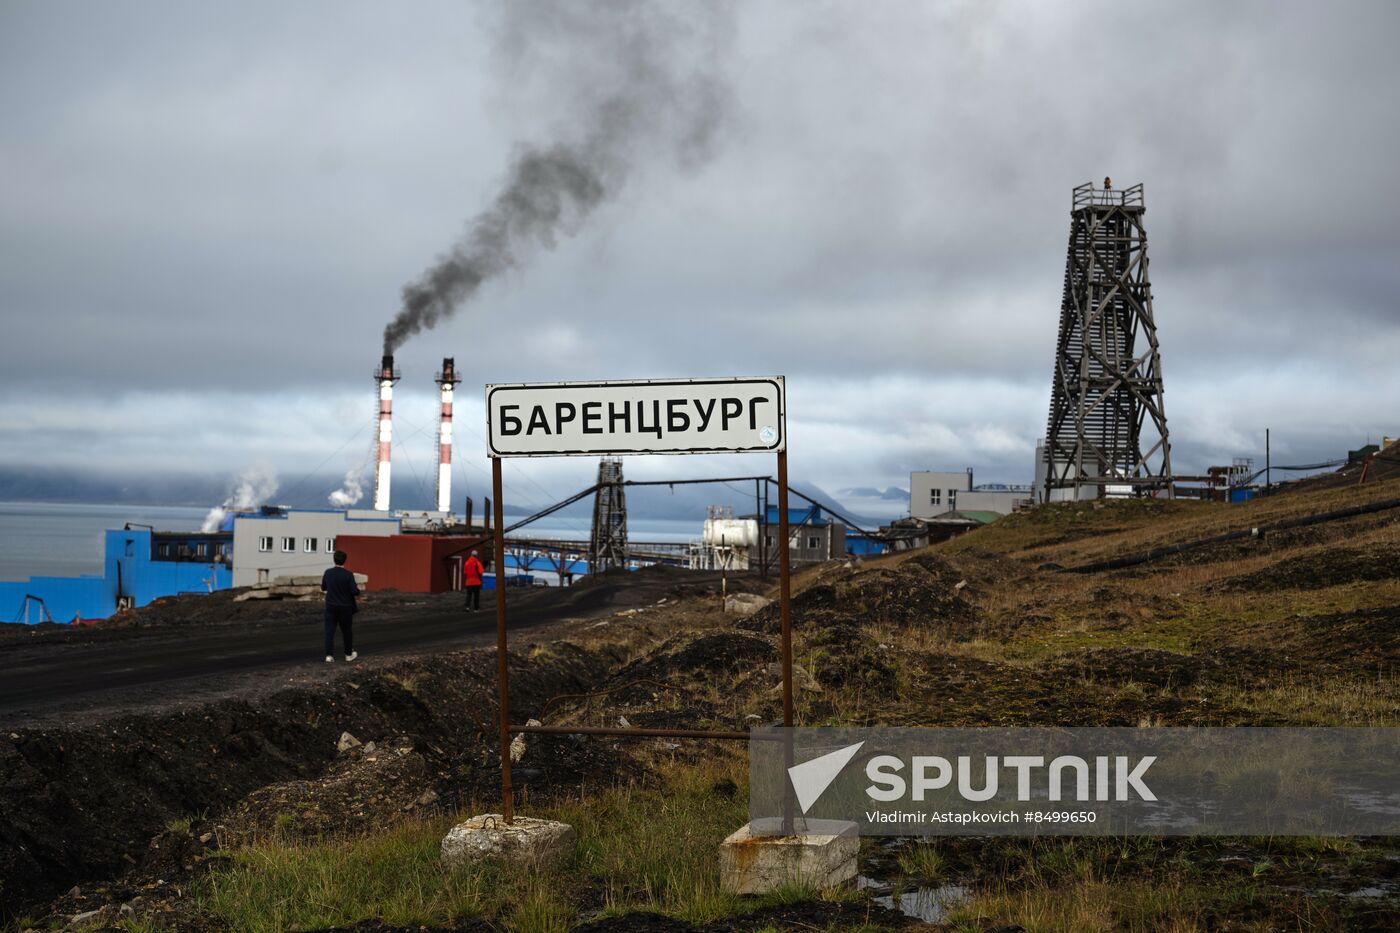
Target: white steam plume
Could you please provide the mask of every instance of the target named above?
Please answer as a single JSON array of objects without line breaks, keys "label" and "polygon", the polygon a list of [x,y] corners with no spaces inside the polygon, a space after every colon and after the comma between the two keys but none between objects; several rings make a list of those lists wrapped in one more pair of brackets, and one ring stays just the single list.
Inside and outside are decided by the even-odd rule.
[{"label": "white steam plume", "polygon": [[364,497],[364,478],[365,468],[361,466],[347,471],[341,488],[329,493],[328,500],[331,505],[337,508],[347,508],[356,504]]},{"label": "white steam plume", "polygon": [[260,465],[247,468],[237,477],[222,505],[211,509],[202,523],[201,532],[217,531],[229,511],[253,509],[263,504],[275,494],[279,487],[279,480],[270,466]]}]

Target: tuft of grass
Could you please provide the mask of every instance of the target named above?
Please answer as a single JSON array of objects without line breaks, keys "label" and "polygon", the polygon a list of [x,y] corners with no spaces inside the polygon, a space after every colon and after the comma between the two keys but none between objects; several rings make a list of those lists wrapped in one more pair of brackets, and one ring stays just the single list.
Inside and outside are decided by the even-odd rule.
[{"label": "tuft of grass", "polygon": [[387,673],[383,675],[384,679],[399,686],[416,699],[419,695],[420,684],[417,676],[410,674]]},{"label": "tuft of grass", "polygon": [[125,933],[156,933],[165,929],[163,925],[150,916],[144,917],[124,917],[116,922],[115,927]]},{"label": "tuft of grass", "polygon": [[507,924],[508,929],[517,933],[566,933],[573,924],[576,915],[574,909],[560,899],[555,890],[536,883],[522,894]]},{"label": "tuft of grass", "polygon": [[900,872],[905,876],[922,881],[932,881],[941,877],[947,869],[947,860],[934,843],[920,840],[899,855],[898,864]]},{"label": "tuft of grass", "polygon": [[193,821],[188,817],[172,820],[167,825],[167,830],[171,832],[189,832]]}]

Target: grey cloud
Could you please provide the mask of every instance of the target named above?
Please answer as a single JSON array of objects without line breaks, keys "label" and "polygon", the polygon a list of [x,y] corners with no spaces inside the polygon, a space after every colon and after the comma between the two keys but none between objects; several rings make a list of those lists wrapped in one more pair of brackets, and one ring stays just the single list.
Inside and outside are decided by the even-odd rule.
[{"label": "grey cloud", "polygon": [[[1146,184],[1153,276],[1173,430],[1182,464],[1229,456],[1268,420],[1310,457],[1333,452],[1357,433],[1396,429],[1384,404],[1400,334],[1394,300],[1400,227],[1393,215],[1397,125],[1384,89],[1400,83],[1400,65],[1387,47],[1400,21],[1393,3],[1360,3],[1337,10],[1300,3],[1080,4],[739,4],[723,77],[733,91],[733,135],[703,166],[639,175],[571,241],[483,286],[471,311],[403,347],[405,382],[427,391],[438,356],[456,354],[471,382],[735,371],[782,372],[823,400],[822,426],[880,422],[855,451],[821,450],[833,476],[880,471],[845,485],[888,485],[910,468],[967,456],[1011,473],[1019,457],[971,439],[990,423],[1029,446],[1042,426],[1072,184],[1105,175]],[[266,398],[268,409],[363,392],[401,286],[459,232],[473,205],[488,205],[518,141],[555,139],[610,73],[559,87],[558,57],[586,47],[560,28],[540,36],[500,5],[426,7],[396,18],[371,5],[189,9],[131,3],[116,7],[11,5],[0,30],[0,166],[7,210],[0,217],[0,305],[10,350],[0,400],[12,406],[43,398],[99,411],[123,391],[173,391],[214,413],[228,391]],[[186,443],[174,417],[146,421],[131,457],[182,443],[181,459],[217,461],[215,440]],[[4,441],[31,437],[43,457],[64,457],[63,436],[0,424]],[[323,410],[326,442],[356,427]],[[1297,405],[1300,398],[1326,398],[1332,411]],[[918,389],[892,391],[887,375]]]}]

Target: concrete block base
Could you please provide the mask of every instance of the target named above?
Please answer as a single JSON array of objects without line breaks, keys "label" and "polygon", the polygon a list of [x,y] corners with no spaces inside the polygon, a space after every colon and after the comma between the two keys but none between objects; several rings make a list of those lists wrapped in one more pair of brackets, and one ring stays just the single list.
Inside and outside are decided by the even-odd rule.
[{"label": "concrete block base", "polygon": [[485,859],[499,859],[516,864],[543,867],[564,860],[572,854],[577,837],[573,828],[566,823],[518,816],[508,825],[500,814],[486,814],[473,817],[453,827],[442,840],[441,859],[447,865],[463,864]]},{"label": "concrete block base", "polygon": [[781,836],[781,821],[765,820],[745,825],[727,838],[720,847],[721,886],[728,892],[739,894],[764,894],[792,884],[814,888],[827,888],[850,881],[857,876],[857,859],[860,843],[856,824],[844,821],[817,820],[799,821],[793,835]]}]

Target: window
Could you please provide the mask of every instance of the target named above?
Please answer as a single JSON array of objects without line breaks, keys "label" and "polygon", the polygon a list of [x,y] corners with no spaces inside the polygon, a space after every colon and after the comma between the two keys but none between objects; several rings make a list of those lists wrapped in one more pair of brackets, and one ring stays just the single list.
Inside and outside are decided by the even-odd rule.
[{"label": "window", "polygon": [[291,553],[295,551],[296,545],[296,537],[282,537],[282,551],[285,553]]},{"label": "window", "polygon": [[771,550],[775,545],[776,540],[775,536],[770,534],[766,536],[766,547]]},{"label": "window", "polygon": [[158,558],[163,559],[169,559],[173,556],[172,551],[172,546],[168,543],[163,543],[158,546]]},{"label": "window", "polygon": [[304,547],[304,552],[310,554],[316,553],[316,539],[312,537],[305,538]]},{"label": "window", "polygon": [[325,539],[324,546],[325,553],[330,554],[334,552],[335,548],[335,537],[330,537]]},{"label": "window", "polygon": [[948,502],[950,509],[956,508],[956,501],[957,489],[950,489],[948,492]]},{"label": "window", "polygon": [[269,570],[266,568],[257,568],[257,583],[264,584],[268,582],[269,578]]},{"label": "window", "polygon": [[208,552],[208,546],[207,542],[201,542],[196,545],[196,555],[202,558],[207,556]]},{"label": "window", "polygon": [[941,490],[937,489],[930,489],[930,505],[941,505]]},{"label": "window", "polygon": [[261,552],[268,552],[272,551],[273,545],[273,538],[270,536],[263,536],[259,538],[258,550]]},{"label": "window", "polygon": [[815,536],[809,536],[807,545],[808,549],[817,549],[820,545],[820,538]]}]

